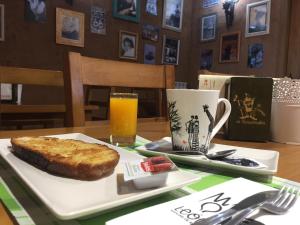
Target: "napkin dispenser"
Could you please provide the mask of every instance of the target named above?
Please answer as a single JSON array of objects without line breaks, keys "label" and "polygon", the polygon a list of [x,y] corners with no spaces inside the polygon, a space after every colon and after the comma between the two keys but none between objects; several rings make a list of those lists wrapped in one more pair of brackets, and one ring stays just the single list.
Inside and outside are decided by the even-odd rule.
[{"label": "napkin dispenser", "polygon": [[272,108],[271,117],[271,136],[272,140],[276,142],[292,144],[296,144],[300,145],[300,80],[293,79],[287,78],[274,78],[273,89]]}]

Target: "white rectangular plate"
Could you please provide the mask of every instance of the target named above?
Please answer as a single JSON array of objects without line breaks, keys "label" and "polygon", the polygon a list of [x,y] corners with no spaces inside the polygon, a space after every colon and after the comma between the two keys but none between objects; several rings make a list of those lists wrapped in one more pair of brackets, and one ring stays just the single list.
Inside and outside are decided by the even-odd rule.
[{"label": "white rectangular plate", "polygon": [[4,139],[0,140],[0,151],[1,155],[10,165],[22,179],[44,203],[58,218],[64,220],[77,218],[104,211],[143,199],[147,198],[176,189],[184,186],[200,179],[197,175],[187,172],[181,170],[169,173],[169,175],[165,186],[154,189],[139,190],[135,189],[132,183],[123,183],[122,162],[132,160],[143,158],[142,156],[108,144],[82,134],[75,134],[54,135],[54,137],[65,139],[72,139],[81,140],[87,142],[102,144],[106,145],[116,150],[120,155],[120,161],[112,175],[95,181],[84,181],[60,177],[52,175],[37,168],[14,156],[10,151],[10,139]]},{"label": "white rectangular plate", "polygon": [[[193,156],[174,154],[164,153],[156,151],[147,150],[145,146],[141,146],[135,149],[139,152],[144,155],[150,156],[159,155],[166,155],[172,159],[173,161],[178,162],[185,164],[189,164],[195,166],[204,166],[208,168],[228,169],[233,171],[253,174],[264,175],[273,175],[277,173],[279,156],[279,152],[275,151],[249,148],[246,148],[235,146],[216,144],[211,144],[209,151],[214,152],[225,150],[236,149],[236,151],[233,156],[237,158],[244,158],[253,159],[258,161],[267,167],[262,168],[258,168],[241,166],[234,165],[220,161],[204,159],[203,156]],[[166,140],[170,140],[170,138],[163,138]],[[170,151],[172,150],[170,147]]]}]

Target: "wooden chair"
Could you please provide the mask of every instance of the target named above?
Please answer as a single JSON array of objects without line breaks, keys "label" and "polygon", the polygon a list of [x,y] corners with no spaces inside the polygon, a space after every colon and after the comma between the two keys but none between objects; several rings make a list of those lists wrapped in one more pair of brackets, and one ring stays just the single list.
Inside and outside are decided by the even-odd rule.
[{"label": "wooden chair", "polygon": [[[66,109],[65,104],[49,105],[30,105],[4,104],[0,102],[0,116],[1,121],[0,125],[5,125],[9,126],[13,124],[19,129],[26,125],[42,125],[43,127],[47,127],[55,122],[55,120],[60,121],[61,124],[64,125],[64,120]],[[8,67],[0,66],[0,83],[31,85],[50,86],[63,88],[64,84],[63,71],[56,71],[24,68]],[[87,110],[95,109],[95,107],[86,107]]]},{"label": "wooden chair", "polygon": [[66,105],[67,107],[67,125],[72,126],[85,126],[85,117],[83,108],[84,104],[84,85],[91,86],[114,87],[144,88],[159,89],[159,112],[160,116],[166,116],[166,94],[165,90],[168,88],[174,88],[175,78],[174,66],[166,65],[149,65],[117,61],[100,59],[82,56],[78,53],[70,52],[68,57],[65,74]]}]

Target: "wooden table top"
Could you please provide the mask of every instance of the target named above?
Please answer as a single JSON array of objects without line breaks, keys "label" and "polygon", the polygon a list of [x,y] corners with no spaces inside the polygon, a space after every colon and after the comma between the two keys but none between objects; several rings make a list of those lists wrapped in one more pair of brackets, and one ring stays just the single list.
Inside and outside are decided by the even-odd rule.
[{"label": "wooden table top", "polygon": [[[276,175],[283,178],[295,181],[300,182],[300,146],[294,145],[281,144],[272,142],[263,143],[253,142],[244,142],[224,140],[221,138],[214,138],[213,141],[214,143],[246,147],[261,149],[265,149],[278,151],[280,153],[279,164],[279,169]],[[84,127],[61,128],[49,129],[26,130],[14,131],[0,131],[0,138],[7,138],[21,136],[26,136],[49,135],[71,133],[82,133],[95,138],[100,139],[108,139],[110,134],[109,129],[109,123],[106,121],[102,121],[100,122],[93,122],[89,123]],[[170,136],[169,126],[169,122],[159,119],[154,120],[152,119],[146,119],[138,121],[138,129],[137,134],[140,136],[150,140],[158,140],[163,137]]]}]

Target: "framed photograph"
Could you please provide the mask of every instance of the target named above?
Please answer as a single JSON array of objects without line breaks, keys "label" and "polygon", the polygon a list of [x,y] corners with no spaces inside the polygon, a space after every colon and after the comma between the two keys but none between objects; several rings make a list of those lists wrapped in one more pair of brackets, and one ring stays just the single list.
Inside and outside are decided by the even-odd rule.
[{"label": "framed photograph", "polygon": [[213,60],[213,50],[211,49],[206,49],[201,52],[201,56],[200,69],[206,70],[210,70],[212,68]]},{"label": "framed photograph", "polygon": [[120,31],[119,36],[119,57],[123,59],[126,59],[137,60],[138,41],[138,35],[139,34],[130,32],[124,31]]},{"label": "framed photograph", "polygon": [[56,8],[56,42],[59,44],[70,45],[80,47],[84,47],[84,14],[82,13],[64,9],[58,8]]},{"label": "framed photograph", "polygon": [[262,35],[269,34],[270,30],[270,24],[271,4],[271,0],[266,0],[262,1],[250,4],[247,5],[246,22],[246,27],[245,36],[248,37]]},{"label": "framed photograph", "polygon": [[220,46],[220,52],[219,59],[220,63],[230,63],[239,62],[240,48],[240,32],[232,32],[230,33],[223,34],[221,35]]},{"label": "framed photograph", "polygon": [[140,19],[140,4],[141,0],[113,0],[113,16],[117,18],[134,22],[138,23]]},{"label": "framed photograph", "polygon": [[202,6],[204,8],[208,8],[219,4],[220,2],[220,0],[201,0],[203,1]]},{"label": "framed photograph", "polygon": [[147,64],[156,64],[156,47],[153,45],[149,44],[145,44],[144,49],[144,63]]},{"label": "framed photograph", "polygon": [[37,22],[46,22],[47,18],[46,13],[46,0],[24,0],[25,2],[25,19],[26,21]]},{"label": "framed photograph", "polygon": [[146,12],[151,15],[156,16],[158,15],[157,4],[157,0],[147,0],[146,5]]},{"label": "framed photograph", "polygon": [[212,15],[203,16],[201,20],[201,41],[207,41],[214,40],[216,36],[216,32],[217,18],[217,14],[210,14]]},{"label": "framed photograph", "polygon": [[262,68],[263,66],[264,51],[263,44],[257,43],[249,45],[248,52],[248,67],[251,68]]},{"label": "framed photograph", "polygon": [[163,43],[163,49],[162,62],[163,64],[167,64],[178,65],[179,63],[179,58],[180,44],[180,40],[172,38],[166,37],[164,34]]},{"label": "framed photograph", "polygon": [[4,41],[5,39],[5,16],[4,18],[5,9],[4,11],[5,8],[3,4],[0,4],[0,41]]},{"label": "framed photograph", "polygon": [[142,34],[143,39],[149,40],[157,42],[159,39],[159,27],[157,26],[152,25],[148,24],[144,24],[146,25],[143,25],[143,29]]},{"label": "framed photograph", "polygon": [[106,33],[106,14],[104,9],[96,6],[91,6],[91,15],[90,28],[92,33],[105,35]]},{"label": "framed photograph", "polygon": [[182,20],[183,12],[184,0],[166,0],[164,1],[163,20],[163,27],[168,29],[180,32],[182,28]]}]

